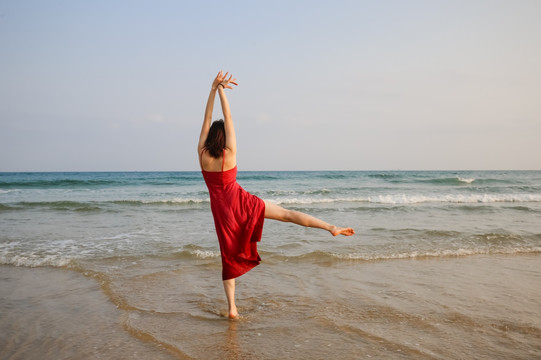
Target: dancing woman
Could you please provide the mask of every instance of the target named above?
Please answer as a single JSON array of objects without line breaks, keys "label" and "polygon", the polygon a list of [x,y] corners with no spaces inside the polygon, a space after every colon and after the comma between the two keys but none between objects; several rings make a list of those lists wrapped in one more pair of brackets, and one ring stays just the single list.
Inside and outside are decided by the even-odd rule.
[{"label": "dancing woman", "polygon": [[[236,80],[220,71],[213,82],[206,106],[205,114],[198,145],[199,160],[203,176],[209,191],[211,202],[211,207],[221,251],[223,284],[228,304],[230,318],[238,318],[238,313],[235,303],[235,279],[259,264],[261,260],[257,252],[257,243],[261,237],[265,218],[294,223],[299,225],[327,230],[334,236],[341,235],[351,236],[355,231],[351,228],[343,228],[332,225],[312,216],[300,212],[285,209],[271,202],[263,200],[245,191],[236,181],[237,170],[236,155],[237,150],[235,132],[229,104],[224,89],[232,89],[231,85],[237,85]],[[218,92],[224,119],[211,122],[216,92]]]}]

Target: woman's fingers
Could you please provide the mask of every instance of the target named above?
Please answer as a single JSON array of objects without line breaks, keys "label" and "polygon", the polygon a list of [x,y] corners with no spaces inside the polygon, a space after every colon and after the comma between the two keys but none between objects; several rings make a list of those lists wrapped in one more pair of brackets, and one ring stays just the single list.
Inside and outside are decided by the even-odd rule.
[{"label": "woman's fingers", "polygon": [[232,78],[232,74],[229,74],[229,72],[226,72],[224,76],[222,69],[218,74],[216,78],[218,82],[218,84],[220,84],[225,88],[232,89],[232,87],[228,85],[230,84],[234,84],[232,85],[238,86],[238,83],[236,82],[236,78]]},{"label": "woman's fingers", "polygon": [[213,87],[219,86],[217,85],[223,81],[223,72],[221,69],[213,81]]}]

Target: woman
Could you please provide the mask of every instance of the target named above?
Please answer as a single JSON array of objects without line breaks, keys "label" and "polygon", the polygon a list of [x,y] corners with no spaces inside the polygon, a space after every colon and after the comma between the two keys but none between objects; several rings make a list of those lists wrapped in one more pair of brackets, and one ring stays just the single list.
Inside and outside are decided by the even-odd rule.
[{"label": "woman", "polygon": [[[231,85],[237,85],[236,80],[220,71],[213,82],[206,106],[205,114],[198,145],[198,151],[201,169],[210,194],[211,206],[220,247],[222,263],[222,277],[229,308],[229,317],[233,319],[238,317],[238,313],[235,303],[235,278],[240,276],[259,264],[261,260],[257,252],[257,243],[261,237],[263,226],[264,218],[296,223],[303,226],[323,229],[329,231],[334,237],[339,234],[349,236],[355,234],[353,229],[334,226],[312,216],[299,212],[285,209],[277,205],[259,198],[245,191],[236,181],[237,168],[236,159],[236,137],[228,101],[224,89],[232,89]],[[224,120],[218,120],[211,124],[212,115],[216,92],[219,94]]]}]

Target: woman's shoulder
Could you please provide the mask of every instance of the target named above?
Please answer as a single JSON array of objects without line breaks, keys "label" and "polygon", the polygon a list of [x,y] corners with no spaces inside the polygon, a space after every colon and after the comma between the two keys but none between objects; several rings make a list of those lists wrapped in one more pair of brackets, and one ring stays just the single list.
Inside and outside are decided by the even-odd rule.
[{"label": "woman's shoulder", "polygon": [[236,151],[234,151],[228,148],[224,149],[224,154],[225,158],[223,159],[224,167],[224,171],[226,171],[236,167],[237,163],[236,158]]}]

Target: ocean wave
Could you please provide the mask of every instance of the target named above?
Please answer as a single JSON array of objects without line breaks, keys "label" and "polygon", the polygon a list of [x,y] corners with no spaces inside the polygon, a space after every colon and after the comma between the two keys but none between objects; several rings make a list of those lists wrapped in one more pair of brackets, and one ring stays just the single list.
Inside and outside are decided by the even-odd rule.
[{"label": "ocean wave", "polygon": [[191,245],[186,245],[182,251],[177,253],[176,256],[191,259],[213,259],[221,257],[219,250],[209,249],[200,247],[196,245],[190,244]]},{"label": "ocean wave", "polygon": [[411,259],[436,258],[442,258],[461,257],[479,255],[507,255],[532,254],[541,253],[541,247],[531,247],[495,248],[473,248],[469,249],[465,248],[428,251],[418,251],[404,252],[389,254],[371,254],[357,253],[345,254],[333,253],[328,255],[332,258],[340,260],[352,260],[371,261],[388,260]]},{"label": "ocean wave", "polygon": [[0,189],[0,194],[6,194],[14,192],[17,192],[21,190],[15,189],[6,190]]},{"label": "ocean wave", "polygon": [[[282,248],[260,250],[263,260],[272,263],[284,261],[318,263],[341,260],[366,261],[457,257],[476,255],[505,255],[541,253],[541,233],[525,235],[503,232],[492,232],[476,234],[469,234],[453,231],[442,230],[400,229],[382,229],[376,228],[369,231],[396,240],[386,245],[378,246],[358,246],[327,250],[316,250],[312,247],[305,248],[306,243],[298,243],[290,254]],[[187,244],[177,251],[171,251],[171,247],[155,247],[152,240],[143,240],[149,238],[138,233],[122,233],[116,235],[87,241],[65,240],[49,241],[44,243],[28,244],[24,241],[15,241],[0,243],[0,264],[29,267],[39,267],[44,266],[72,268],[104,259],[133,259],[129,261],[151,257],[155,259],[178,260],[182,263],[189,261],[205,261],[216,264],[221,255],[217,245],[204,247],[193,244]]]},{"label": "ocean wave", "polygon": [[324,195],[333,193],[333,190],[325,188],[317,189],[297,190],[283,190],[279,189],[275,190],[267,190],[265,193],[266,196],[272,197],[276,197],[283,196],[281,197],[290,196],[315,195]]},{"label": "ocean wave", "polygon": [[100,206],[96,203],[92,202],[61,201],[60,201],[46,201],[42,202],[21,202],[15,203],[8,207],[9,210],[19,210],[37,208],[48,208],[52,210],[61,211],[71,211],[84,212],[97,211],[102,210]]},{"label": "ocean wave", "polygon": [[340,173],[330,173],[326,174],[322,174],[316,175],[316,177],[324,179],[334,179],[332,180],[339,179],[344,179],[348,177],[347,175]]},{"label": "ocean wave", "polygon": [[517,185],[525,183],[519,178],[507,178],[487,177],[483,178],[482,176],[491,175],[486,173],[478,174],[442,174],[445,176],[421,172],[407,172],[393,173],[370,174],[366,175],[369,178],[379,179],[385,182],[396,184],[429,184],[436,185],[461,186],[473,184],[478,185]]},{"label": "ocean wave", "polygon": [[511,246],[507,247],[481,247],[450,249],[421,250],[388,252],[361,252],[343,253],[319,251],[315,251],[305,254],[290,256],[270,252],[262,253],[263,260],[269,260],[273,259],[279,262],[284,261],[305,262],[316,263],[338,261],[381,261],[392,260],[415,259],[444,258],[462,257],[480,255],[509,255],[532,254],[537,254],[541,253],[541,246]]},{"label": "ocean wave", "polygon": [[541,194],[471,194],[467,195],[453,194],[449,194],[445,195],[381,195],[371,199],[370,202],[389,204],[405,204],[428,203],[489,203],[512,202],[541,202]]},{"label": "ocean wave", "polygon": [[457,177],[457,180],[460,182],[470,184],[472,183],[477,179],[473,178],[465,178]]},{"label": "ocean wave", "polygon": [[[541,246],[514,246],[502,247],[480,246],[481,247],[449,249],[420,250],[387,252],[358,252],[344,253],[320,251],[314,251],[304,254],[290,256],[270,251],[260,251],[262,259],[271,263],[287,262],[304,263],[324,263],[338,261],[354,261],[365,262],[376,261],[428,259],[435,258],[451,258],[481,255],[506,255],[541,254]],[[80,267],[78,256],[57,254],[53,255],[22,254],[20,255],[0,255],[0,265],[7,265],[32,268],[37,267],[49,267],[75,269]],[[194,260],[217,260],[221,256],[219,250],[197,250],[184,250],[172,255],[177,259]],[[138,258],[142,258],[147,255],[138,255],[129,257],[135,262]],[[123,255],[117,258],[124,259],[131,255]],[[170,255],[157,255],[168,259]],[[91,261],[90,257],[85,262]]]},{"label": "ocean wave", "polygon": [[206,250],[192,250],[194,251],[189,251],[190,256],[193,257],[197,259],[213,259],[218,258],[221,256],[220,252],[216,251]]},{"label": "ocean wave", "polygon": [[109,201],[112,203],[120,205],[131,205],[135,206],[154,205],[192,205],[197,204],[210,203],[210,198],[174,198],[172,199],[150,200],[119,200]]},{"label": "ocean wave", "polygon": [[52,201],[30,202],[19,202],[11,204],[4,204],[0,203],[0,211],[6,211],[30,209],[41,208],[46,208],[57,211],[69,211],[86,212],[106,210],[111,210],[109,205],[115,205],[132,206],[136,207],[140,206],[157,205],[176,205],[185,206],[210,203],[210,199],[197,199],[173,198],[175,199],[151,200],[128,200],[94,201],[83,202],[73,201]]},{"label": "ocean wave", "polygon": [[247,180],[255,180],[259,181],[264,180],[276,180],[281,179],[281,176],[277,173],[276,175],[266,174],[261,174],[249,172],[239,172],[237,176],[238,179],[242,181]]},{"label": "ocean wave", "polygon": [[328,189],[324,188],[320,189],[313,189],[304,191],[301,193],[308,195],[322,195],[331,193],[332,191]]},{"label": "ocean wave", "polygon": [[91,173],[80,172],[78,173],[0,173],[0,193],[11,190],[34,189],[81,189],[114,188],[128,186],[140,186],[155,187],[187,185],[202,182],[201,172],[102,172]]},{"label": "ocean wave", "polygon": [[33,254],[31,255],[16,255],[8,256],[4,255],[0,256],[0,265],[9,265],[23,267],[28,267],[32,268],[37,267],[46,267],[69,268],[73,267],[75,263],[75,259],[71,257],[67,257],[59,255],[44,255],[42,256]]},{"label": "ocean wave", "polygon": [[439,185],[461,185],[472,184],[477,179],[473,178],[464,178],[457,176],[455,177],[450,177],[438,178],[423,180],[418,181],[421,183],[427,183]]},{"label": "ocean wave", "polygon": [[366,175],[370,178],[387,179],[397,179],[405,177],[403,176],[405,175],[394,173],[378,173],[376,174],[370,174]]},{"label": "ocean wave", "polygon": [[507,209],[524,212],[533,213],[541,213],[541,210],[539,209],[535,209],[530,207],[524,206],[509,206],[505,208]]},{"label": "ocean wave", "polygon": [[0,211],[9,211],[17,209],[15,207],[0,203]]},{"label": "ocean wave", "polygon": [[5,182],[0,180],[0,188],[6,189],[35,188],[62,188],[85,187],[107,186],[116,185],[123,185],[126,183],[115,180],[109,180],[87,179],[82,180],[70,179],[54,179],[48,180],[42,179],[44,180],[30,180],[26,181],[24,180]]},{"label": "ocean wave", "polygon": [[303,205],[333,203],[369,203],[376,204],[399,205],[429,203],[494,203],[507,202],[511,203],[520,202],[541,202],[541,194],[470,194],[466,195],[454,194],[432,195],[426,195],[390,194],[388,195],[381,195],[361,197],[320,198],[302,197],[280,198],[269,200],[277,204],[288,205]]},{"label": "ocean wave", "polygon": [[[399,206],[430,203],[467,204],[516,203],[536,203],[541,202],[541,194],[444,194],[438,195],[394,194],[352,197],[328,197],[328,190],[322,189],[320,190],[308,191],[304,194],[298,194],[298,196],[270,196],[266,199],[276,204],[284,206],[331,204],[347,204],[358,203]],[[102,201],[72,201],[68,200],[54,201],[40,201],[32,202],[27,201],[11,203],[0,203],[0,211],[15,211],[29,209],[43,208],[55,211],[91,212],[96,211],[116,211],[112,205],[134,207],[157,206],[178,206],[185,207],[205,205],[210,203],[210,197],[206,197],[158,199],[149,200],[135,199],[125,199]],[[528,210],[523,207],[518,210]]]},{"label": "ocean wave", "polygon": [[541,202],[541,195],[535,194],[470,194],[466,195],[456,194],[430,195],[416,195],[395,194],[391,195],[380,195],[368,198],[368,202],[372,203],[391,204],[408,204],[431,203],[488,203],[511,202]]}]

